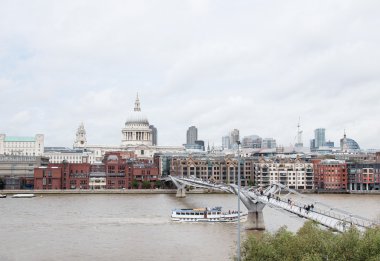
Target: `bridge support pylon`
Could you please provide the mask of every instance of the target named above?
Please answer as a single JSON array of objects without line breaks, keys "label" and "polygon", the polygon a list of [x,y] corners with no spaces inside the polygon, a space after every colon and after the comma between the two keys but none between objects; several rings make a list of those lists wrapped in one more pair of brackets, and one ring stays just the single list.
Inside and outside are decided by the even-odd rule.
[{"label": "bridge support pylon", "polygon": [[255,203],[254,206],[249,206],[248,211],[248,217],[245,227],[248,230],[265,230],[265,226],[263,214],[262,209],[263,209],[265,205],[261,203]]},{"label": "bridge support pylon", "polygon": [[179,198],[185,198],[186,196],[186,191],[185,187],[181,187],[177,189],[176,197]]},{"label": "bridge support pylon", "polygon": [[[248,210],[248,216],[247,221],[244,227],[248,230],[265,230],[265,225],[264,221],[263,212],[262,211],[265,206],[265,204],[258,201],[251,200],[246,192],[242,191],[240,191],[240,199],[241,201],[245,206]],[[238,194],[238,187],[235,185],[230,185],[236,195]]]}]

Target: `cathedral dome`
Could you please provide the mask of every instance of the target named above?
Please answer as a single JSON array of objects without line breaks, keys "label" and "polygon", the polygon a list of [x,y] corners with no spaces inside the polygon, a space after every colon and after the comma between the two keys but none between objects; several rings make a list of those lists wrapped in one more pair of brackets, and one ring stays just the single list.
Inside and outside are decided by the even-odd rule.
[{"label": "cathedral dome", "polygon": [[126,125],[140,124],[149,125],[149,122],[146,116],[140,111],[133,111],[128,117],[125,124]]},{"label": "cathedral dome", "polygon": [[130,114],[125,123],[125,127],[122,130],[122,146],[138,146],[142,145],[151,146],[152,144],[152,130],[149,125],[149,122],[146,116],[141,112],[140,103],[139,99],[137,94],[134,111]]},{"label": "cathedral dome", "polygon": [[135,102],[135,106],[134,110],[128,117],[125,124],[126,126],[135,125],[149,125],[149,122],[146,116],[141,111],[140,104],[138,96],[137,97]]}]

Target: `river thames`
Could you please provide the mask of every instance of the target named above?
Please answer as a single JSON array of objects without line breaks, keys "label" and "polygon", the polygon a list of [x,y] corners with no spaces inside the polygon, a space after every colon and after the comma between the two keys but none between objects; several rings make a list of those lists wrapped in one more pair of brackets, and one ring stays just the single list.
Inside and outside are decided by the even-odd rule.
[{"label": "river thames", "polygon": [[[231,260],[236,252],[237,223],[220,223],[216,224],[202,223],[175,223],[170,221],[170,216],[172,208],[186,208],[222,206],[224,210],[237,209],[237,197],[233,195],[217,194],[189,194],[186,198],[178,199],[172,194],[146,194],[142,195],[124,194],[101,194],[97,195],[49,195],[26,199],[18,199],[12,198],[0,199],[0,207],[1,211],[0,220],[0,260],[158,260]],[[380,195],[308,195],[314,199],[368,218],[378,219],[380,215]],[[264,217],[267,231],[275,231],[282,226],[286,225],[290,230],[295,231],[303,225],[304,219],[265,206]],[[242,222],[242,238],[248,233],[260,233],[245,230]],[[242,210],[247,211],[242,203]]]}]

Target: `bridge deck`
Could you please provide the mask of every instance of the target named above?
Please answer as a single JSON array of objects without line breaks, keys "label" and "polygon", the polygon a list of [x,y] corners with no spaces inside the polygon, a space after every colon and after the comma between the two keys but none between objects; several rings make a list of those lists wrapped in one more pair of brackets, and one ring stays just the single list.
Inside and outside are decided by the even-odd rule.
[{"label": "bridge deck", "polygon": [[[318,207],[307,210],[303,206],[308,205],[299,200],[297,202],[293,201],[285,201],[277,194],[283,190],[296,194],[301,195],[297,192],[288,188],[281,184],[272,184],[264,191],[260,192],[251,188],[241,188],[240,193],[241,197],[248,198],[251,202],[255,204],[259,202],[275,209],[294,214],[300,217],[315,221],[325,226],[341,232],[344,232],[352,226],[355,226],[358,230],[363,231],[367,228],[371,227],[375,225],[379,225],[378,223],[360,216],[354,215],[348,212],[334,208],[320,202],[318,202]],[[218,184],[211,183],[196,178],[170,177],[176,185],[199,187],[225,191],[225,192],[237,194],[237,190],[232,188],[236,187],[236,185]]]},{"label": "bridge deck", "polygon": [[314,208],[308,211],[302,206],[299,204],[294,204],[281,200],[277,200],[274,198],[269,198],[269,202],[267,196],[257,196],[257,200],[273,208],[276,208],[290,213],[295,214],[303,218],[315,221],[327,227],[334,229],[338,231],[343,232],[348,229],[351,225],[355,225],[359,230],[364,230],[365,228],[363,225],[355,224],[348,220],[344,220],[344,217],[334,216],[321,210]]}]

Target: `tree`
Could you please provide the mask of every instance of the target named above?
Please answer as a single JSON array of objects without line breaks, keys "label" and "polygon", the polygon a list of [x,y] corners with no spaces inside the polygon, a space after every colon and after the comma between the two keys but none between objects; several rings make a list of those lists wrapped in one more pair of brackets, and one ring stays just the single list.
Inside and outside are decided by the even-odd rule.
[{"label": "tree", "polygon": [[157,180],[155,183],[155,187],[157,188],[161,188],[162,184],[160,180]]},{"label": "tree", "polygon": [[143,189],[147,189],[151,188],[151,183],[150,182],[145,180],[144,182],[143,180],[142,187]]},{"label": "tree", "polygon": [[139,182],[138,181],[134,179],[133,181],[132,179],[132,184],[131,182],[132,188],[137,189],[139,188]]},{"label": "tree", "polygon": [[267,233],[249,236],[243,244],[242,251],[242,260],[323,260],[343,260],[347,261],[374,260],[380,260],[380,227],[368,229],[364,233],[360,233],[357,229],[353,228],[343,233],[338,233],[322,228],[316,222],[309,221],[296,233],[289,232],[285,227],[280,228],[276,233]]}]

